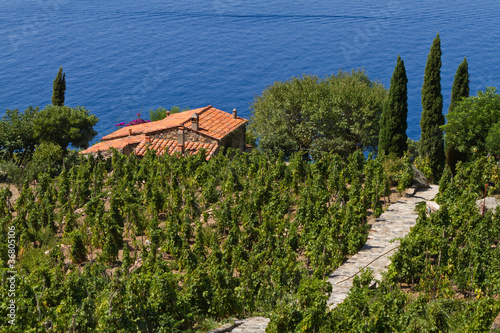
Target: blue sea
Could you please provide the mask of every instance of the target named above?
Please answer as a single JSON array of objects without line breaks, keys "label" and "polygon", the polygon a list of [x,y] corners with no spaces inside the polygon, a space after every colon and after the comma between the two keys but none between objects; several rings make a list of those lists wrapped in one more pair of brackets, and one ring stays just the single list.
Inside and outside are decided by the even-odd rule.
[{"label": "blue sea", "polygon": [[457,66],[466,56],[469,64],[471,95],[488,86],[499,86],[500,76],[500,4],[499,0],[467,1],[463,0],[379,1],[294,0],[284,1],[242,0],[139,1],[123,0],[67,0],[7,1],[0,1],[0,60],[0,117],[8,109],[23,109],[30,105],[43,107],[50,103],[53,81],[60,65],[66,74],[66,106],[82,105],[100,118],[97,128],[98,139],[116,129],[115,123],[134,119],[139,111],[146,118],[151,108],[179,106],[194,108],[210,105],[229,112],[236,107],[242,117],[250,117],[252,102],[268,85],[304,74],[329,75],[341,69],[364,68],[371,79],[388,86],[399,53],[405,62],[408,78],[409,101],[408,134],[413,140],[420,137],[421,91],[426,60],[433,39],[439,31],[442,44],[442,88],[445,114],[449,104],[451,88]]}]

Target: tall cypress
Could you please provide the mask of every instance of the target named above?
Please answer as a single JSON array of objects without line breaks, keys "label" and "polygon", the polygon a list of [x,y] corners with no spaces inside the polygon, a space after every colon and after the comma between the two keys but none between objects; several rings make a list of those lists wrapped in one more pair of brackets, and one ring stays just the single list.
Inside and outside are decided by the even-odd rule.
[{"label": "tall cypress", "polygon": [[420,123],[421,130],[420,147],[420,153],[424,156],[429,158],[431,170],[435,179],[440,179],[444,167],[445,159],[443,132],[440,126],[444,125],[444,117],[442,113],[443,103],[440,79],[441,57],[442,53],[440,43],[439,32],[434,40],[427,59],[425,70],[424,81],[422,89],[422,113]]},{"label": "tall cypress", "polygon": [[[469,97],[469,82],[468,65],[467,60],[465,57],[458,67],[456,72],[452,88],[451,99],[450,105],[448,110],[448,114],[451,114],[457,103],[463,98]],[[461,160],[465,160],[465,154],[461,153],[454,147],[450,145],[445,142],[446,146],[446,164],[449,166],[453,173],[455,173],[455,167],[457,162]]]},{"label": "tall cypress", "polygon": [[407,134],[406,136],[408,107],[407,98],[407,83],[408,81],[403,60],[398,56],[396,65],[391,79],[391,83],[387,99],[384,105],[380,123],[379,144],[378,148],[380,152],[384,151],[386,154],[394,153],[398,156],[402,156],[407,149]]},{"label": "tall cypress", "polygon": [[53,83],[53,92],[51,102],[52,100],[52,105],[59,106],[63,106],[64,104],[66,87],[65,76],[62,71],[62,67],[60,67],[57,75]]}]

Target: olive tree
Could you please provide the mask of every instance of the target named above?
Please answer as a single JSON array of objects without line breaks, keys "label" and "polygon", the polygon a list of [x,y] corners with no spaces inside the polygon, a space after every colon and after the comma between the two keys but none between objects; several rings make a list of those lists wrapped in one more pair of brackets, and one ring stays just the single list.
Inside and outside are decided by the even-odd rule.
[{"label": "olive tree", "polygon": [[276,82],[265,89],[261,95],[256,97],[251,107],[252,111],[252,117],[249,129],[259,140],[259,146],[263,149],[276,153],[283,152],[287,158],[295,152],[301,151],[315,159],[328,152],[334,152],[346,156],[357,149],[368,150],[376,150],[378,140],[380,117],[387,91],[381,84],[371,81],[363,70],[353,70],[349,72],[340,71],[335,75],[327,76],[323,78],[307,75],[292,78],[285,82]]}]

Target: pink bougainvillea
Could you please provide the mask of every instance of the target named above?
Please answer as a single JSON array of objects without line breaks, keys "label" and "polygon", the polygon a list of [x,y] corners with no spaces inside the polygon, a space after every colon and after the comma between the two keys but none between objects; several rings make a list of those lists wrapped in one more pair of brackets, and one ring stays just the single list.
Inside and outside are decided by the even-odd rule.
[{"label": "pink bougainvillea", "polygon": [[120,127],[125,126],[132,126],[136,125],[150,122],[150,120],[145,120],[140,117],[141,115],[141,113],[136,113],[136,114],[138,118],[127,123],[122,122],[115,125],[115,126]]}]

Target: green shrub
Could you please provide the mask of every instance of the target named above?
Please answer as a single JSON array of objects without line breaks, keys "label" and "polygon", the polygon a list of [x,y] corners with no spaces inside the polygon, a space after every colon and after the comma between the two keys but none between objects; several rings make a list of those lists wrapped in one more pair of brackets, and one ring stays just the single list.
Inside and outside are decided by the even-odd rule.
[{"label": "green shrub", "polygon": [[426,157],[419,156],[415,158],[414,164],[417,169],[422,172],[427,179],[431,182],[434,182],[434,180],[431,167],[430,158]]},{"label": "green shrub", "polygon": [[77,231],[73,231],[70,236],[72,241],[71,246],[71,258],[73,262],[73,263],[78,264],[85,262],[87,259],[87,250],[84,241],[84,236],[81,232]]}]

